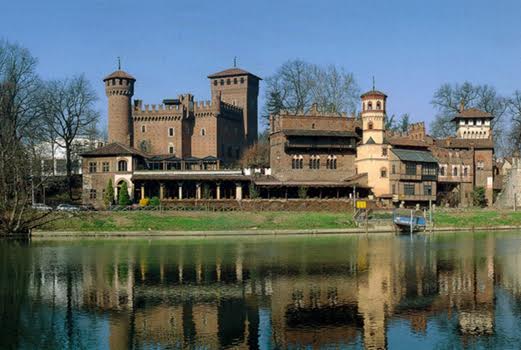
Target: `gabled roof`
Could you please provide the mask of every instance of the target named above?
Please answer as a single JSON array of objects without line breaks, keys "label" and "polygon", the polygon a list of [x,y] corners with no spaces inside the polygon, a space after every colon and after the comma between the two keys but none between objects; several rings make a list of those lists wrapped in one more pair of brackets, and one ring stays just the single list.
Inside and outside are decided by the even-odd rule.
[{"label": "gabled roof", "polygon": [[256,78],[260,80],[262,80],[261,78],[245,70],[238,68],[230,68],[232,69],[228,69],[209,75],[208,78],[213,78],[226,77],[244,75],[249,75]]},{"label": "gabled roof", "polygon": [[135,81],[136,79],[128,73],[122,70],[117,70],[104,78],[103,81],[114,78],[123,78]]},{"label": "gabled roof", "polygon": [[109,156],[138,155],[136,156],[146,157],[146,154],[138,150],[120,143],[114,142],[100,148],[95,149],[81,154],[82,157],[88,157]]},{"label": "gabled roof", "polygon": [[394,148],[390,150],[401,160],[404,161],[420,162],[427,163],[438,163],[437,159],[429,152],[427,151],[410,150],[404,149],[394,149]]}]

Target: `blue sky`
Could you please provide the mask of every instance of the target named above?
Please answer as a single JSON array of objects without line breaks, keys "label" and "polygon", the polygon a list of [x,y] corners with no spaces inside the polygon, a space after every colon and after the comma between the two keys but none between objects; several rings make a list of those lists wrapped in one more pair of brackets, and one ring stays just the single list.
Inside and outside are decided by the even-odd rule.
[{"label": "blue sky", "polygon": [[[389,95],[388,114],[410,113],[413,121],[432,120],[435,113],[430,103],[434,90],[443,83],[468,81],[494,85],[500,93],[507,94],[521,87],[521,0],[509,0],[365,1],[361,0],[325,1],[224,1],[134,1],[108,0],[12,1],[4,0],[0,14],[0,36],[28,48],[39,60],[39,71],[43,78],[61,78],[83,72],[92,82],[100,98],[98,108],[106,121],[106,100],[101,79],[116,68],[116,57],[121,55],[123,68],[137,78],[135,98],[141,98],[146,103],[159,103],[162,99],[186,92],[193,92],[197,99],[208,99],[210,92],[206,75],[233,66],[233,56],[238,56],[238,66],[262,77],[270,76],[284,61],[295,58],[318,64],[335,64],[353,72],[362,90],[370,89],[372,76],[376,77],[376,87]],[[264,96],[261,84],[261,105]]]}]

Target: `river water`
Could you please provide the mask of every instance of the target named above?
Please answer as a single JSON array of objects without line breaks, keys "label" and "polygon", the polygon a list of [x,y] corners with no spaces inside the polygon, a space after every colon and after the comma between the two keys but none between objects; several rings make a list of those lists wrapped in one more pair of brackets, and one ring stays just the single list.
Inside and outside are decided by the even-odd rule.
[{"label": "river water", "polygon": [[137,240],[117,239],[111,240],[37,241],[24,245],[9,243],[0,243],[0,349],[220,349],[224,348],[255,349],[461,349],[517,349],[521,347],[521,235],[517,233],[459,233],[409,236],[378,235],[173,239]]}]

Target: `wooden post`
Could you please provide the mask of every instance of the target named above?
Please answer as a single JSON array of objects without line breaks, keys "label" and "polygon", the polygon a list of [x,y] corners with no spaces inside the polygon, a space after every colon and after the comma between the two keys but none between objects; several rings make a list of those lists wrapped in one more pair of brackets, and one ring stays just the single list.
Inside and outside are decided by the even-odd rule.
[{"label": "wooden post", "polygon": [[144,199],[145,197],[145,185],[143,182],[141,185],[141,199]]},{"label": "wooden post", "polygon": [[216,199],[219,200],[221,199],[221,190],[219,181],[217,184],[216,182]]},{"label": "wooden post", "polygon": [[178,183],[178,199],[183,199],[183,190],[182,183]]}]

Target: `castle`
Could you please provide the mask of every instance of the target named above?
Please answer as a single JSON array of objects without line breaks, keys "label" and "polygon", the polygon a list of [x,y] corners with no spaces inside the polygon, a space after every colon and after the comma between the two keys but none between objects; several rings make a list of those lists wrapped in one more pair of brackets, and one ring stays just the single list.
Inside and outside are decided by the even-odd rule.
[{"label": "castle", "polygon": [[491,115],[476,109],[462,109],[453,121],[457,126],[456,135],[443,139],[435,139],[426,134],[424,123],[411,124],[407,132],[398,133],[385,129],[387,95],[374,89],[361,95],[361,112],[359,118],[336,113],[322,113],[315,104],[306,113],[292,114],[285,111],[270,116],[269,134],[270,144],[270,169],[263,173],[237,168],[236,164],[243,152],[257,141],[259,77],[236,67],[207,76],[210,81],[211,101],[196,101],[191,94],[183,94],[174,99],[164,99],[162,104],[144,104],[138,99],[132,101],[136,79],[120,69],[103,79],[108,100],[108,146],[83,154],[83,201],[100,206],[109,179],[116,185],[116,194],[125,182],[133,201],[155,196],[166,202],[190,199],[241,200],[252,196],[252,188],[263,198],[350,198],[356,196],[369,197],[389,206],[442,202],[451,205],[468,206],[472,204],[472,193],[476,187],[484,187],[488,203],[492,204],[497,186],[494,176],[494,145],[491,129]]}]

